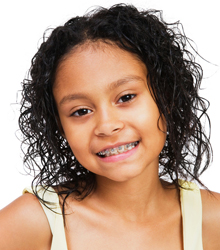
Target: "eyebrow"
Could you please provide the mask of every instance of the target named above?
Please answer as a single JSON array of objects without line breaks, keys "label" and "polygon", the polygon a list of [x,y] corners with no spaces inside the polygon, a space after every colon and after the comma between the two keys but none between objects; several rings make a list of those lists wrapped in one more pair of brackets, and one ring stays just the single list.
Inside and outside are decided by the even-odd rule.
[{"label": "eyebrow", "polygon": [[[123,78],[109,84],[108,83],[107,89],[110,90],[110,91],[115,89],[122,85],[123,85],[129,82],[136,81],[143,81],[143,79],[141,77],[133,75],[130,75]],[[87,99],[89,98],[87,94],[81,93],[76,93],[74,94],[70,94],[63,97],[59,103],[60,106],[71,101],[78,99]]]},{"label": "eyebrow", "polygon": [[127,76],[123,78],[109,84],[107,88],[110,90],[112,90],[119,87],[120,86],[129,82],[136,81],[143,81],[143,79],[141,77],[133,75],[128,75],[130,76]]}]

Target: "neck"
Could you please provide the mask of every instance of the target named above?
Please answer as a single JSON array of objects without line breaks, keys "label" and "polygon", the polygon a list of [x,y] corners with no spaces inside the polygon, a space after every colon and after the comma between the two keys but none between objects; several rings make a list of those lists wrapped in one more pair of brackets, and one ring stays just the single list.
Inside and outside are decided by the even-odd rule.
[{"label": "neck", "polygon": [[166,206],[167,197],[167,193],[162,184],[159,178],[157,172],[153,178],[144,178],[144,176],[137,178],[124,182],[115,182],[104,177],[97,176],[97,187],[94,194],[96,198],[97,202],[102,208],[110,210],[114,213],[119,215],[126,220],[133,221],[146,221],[146,218],[150,218],[154,215],[159,214],[164,210],[164,206]]}]

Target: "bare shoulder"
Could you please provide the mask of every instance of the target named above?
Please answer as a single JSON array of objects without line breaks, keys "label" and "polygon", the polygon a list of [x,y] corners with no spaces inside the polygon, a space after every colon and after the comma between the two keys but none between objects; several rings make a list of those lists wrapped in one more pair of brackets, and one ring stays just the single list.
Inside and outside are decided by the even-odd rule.
[{"label": "bare shoulder", "polygon": [[201,190],[202,203],[203,209],[203,240],[204,250],[219,250],[220,248],[220,194],[215,192],[210,192],[206,190]]},{"label": "bare shoulder", "polygon": [[21,249],[23,250],[30,249],[34,250],[36,249],[41,250],[45,250],[50,249],[51,240],[52,236],[51,234],[50,227],[45,214],[37,198],[33,195],[28,193],[23,195],[1,210],[0,211],[0,242],[1,250],[17,250]]}]

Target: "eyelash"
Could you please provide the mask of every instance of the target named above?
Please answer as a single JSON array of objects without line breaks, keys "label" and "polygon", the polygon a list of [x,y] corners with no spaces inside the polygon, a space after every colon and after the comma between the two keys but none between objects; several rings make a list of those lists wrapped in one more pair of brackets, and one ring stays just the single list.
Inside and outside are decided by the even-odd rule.
[{"label": "eyelash", "polygon": [[[93,111],[90,110],[85,108],[78,109],[78,110],[72,113],[71,116],[80,117],[85,115]],[[82,114],[80,115],[79,113],[82,111],[86,111],[86,114]],[[87,112],[87,111],[90,111],[90,112]],[[78,115],[76,115],[78,113]]]},{"label": "eyelash", "polygon": [[134,94],[125,94],[127,95],[123,95],[123,96],[119,98],[119,100],[126,97],[126,98],[129,97],[129,99],[124,101],[117,101],[120,103],[129,102],[134,98],[135,98],[136,95]]},{"label": "eyelash", "polygon": [[[92,112],[90,109],[84,108],[80,108],[82,109],[79,109],[71,114],[71,116],[80,117],[88,114]],[[120,103],[124,103],[129,102],[134,98],[135,98],[136,95],[134,94],[126,94],[119,98],[118,102]],[[80,114],[78,113],[83,112],[86,111],[85,113],[80,115]],[[124,98],[128,98],[125,100],[124,101],[122,99]],[[121,102],[120,100],[121,100],[122,100]]]}]

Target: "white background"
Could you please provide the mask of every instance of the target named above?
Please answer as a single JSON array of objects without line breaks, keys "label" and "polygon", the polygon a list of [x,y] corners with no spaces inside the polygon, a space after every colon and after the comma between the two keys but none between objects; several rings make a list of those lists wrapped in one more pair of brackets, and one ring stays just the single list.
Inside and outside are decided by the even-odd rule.
[{"label": "white background", "polygon": [[[63,0],[44,0],[32,1],[28,0],[12,1],[8,0],[0,4],[0,65],[1,75],[0,108],[1,120],[0,127],[1,131],[0,156],[1,161],[0,170],[0,209],[22,194],[21,193],[23,188],[30,185],[32,178],[21,174],[23,167],[20,148],[20,143],[16,137],[15,132],[18,128],[17,122],[19,106],[14,104],[16,101],[17,91],[21,89],[20,83],[25,77],[30,66],[30,62],[37,49],[40,44],[43,33],[47,28],[61,25],[70,18],[76,15],[82,15],[92,6],[99,5],[107,7],[120,2],[111,0],[106,1],[100,0],[94,0],[90,1],[86,0],[75,1]],[[183,1],[171,0],[153,0],[143,1],[139,0],[133,1],[131,0],[124,3],[131,3],[138,7],[145,8],[151,8],[163,10],[166,22],[173,22],[179,20],[183,23],[186,35],[194,40],[201,55],[213,64],[209,64],[199,60],[204,69],[204,81],[202,86],[204,89],[200,94],[212,102],[209,113],[212,123],[212,137],[211,141],[213,145],[214,155],[214,160],[212,165],[209,170],[204,173],[202,179],[207,186],[213,191],[220,192],[220,182],[219,178],[220,170],[220,165],[218,161],[218,157],[220,153],[219,137],[220,91],[220,42],[219,27],[220,21],[218,15],[218,0],[203,1],[197,0],[187,0]]]}]

